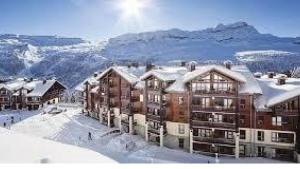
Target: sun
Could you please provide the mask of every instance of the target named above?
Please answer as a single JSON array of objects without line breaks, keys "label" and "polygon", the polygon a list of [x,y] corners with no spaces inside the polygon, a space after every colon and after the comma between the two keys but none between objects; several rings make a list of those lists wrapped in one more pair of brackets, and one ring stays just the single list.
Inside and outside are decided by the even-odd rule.
[{"label": "sun", "polygon": [[120,7],[122,11],[124,16],[129,17],[137,17],[142,14],[141,13],[142,10],[145,6],[144,0],[123,0],[120,2],[120,4],[121,2]]}]

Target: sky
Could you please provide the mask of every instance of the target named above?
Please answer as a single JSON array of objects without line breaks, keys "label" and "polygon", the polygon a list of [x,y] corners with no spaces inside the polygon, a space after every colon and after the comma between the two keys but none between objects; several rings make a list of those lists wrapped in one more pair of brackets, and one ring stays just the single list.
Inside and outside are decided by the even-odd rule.
[{"label": "sky", "polygon": [[258,29],[259,32],[271,34],[282,37],[293,37],[300,36],[300,0],[0,0],[0,33],[7,33],[33,35],[55,35],[69,37],[80,37],[93,40],[101,40],[127,33],[131,33],[160,30],[165,30],[175,28],[186,30],[199,30],[211,27],[214,27],[220,23],[227,24],[239,21],[244,21]]}]

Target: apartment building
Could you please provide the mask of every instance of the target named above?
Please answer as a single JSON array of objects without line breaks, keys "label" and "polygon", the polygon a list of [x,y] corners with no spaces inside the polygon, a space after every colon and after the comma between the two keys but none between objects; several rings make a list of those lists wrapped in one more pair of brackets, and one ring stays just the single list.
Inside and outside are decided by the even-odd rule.
[{"label": "apartment building", "polygon": [[138,67],[114,66],[101,73],[98,78],[98,85],[93,91],[99,95],[99,109],[96,111],[99,115],[101,123],[113,127],[119,127],[122,131],[142,135],[146,140],[171,148],[179,148],[192,153],[199,153],[209,155],[215,155],[215,153],[226,156],[232,156],[237,158],[246,156],[251,157],[257,156],[296,161],[299,156],[299,114],[300,80],[270,73],[263,76],[259,74],[253,75],[245,65],[232,65],[229,61],[222,65],[198,65],[194,62],[183,63],[179,66],[156,66]]}]

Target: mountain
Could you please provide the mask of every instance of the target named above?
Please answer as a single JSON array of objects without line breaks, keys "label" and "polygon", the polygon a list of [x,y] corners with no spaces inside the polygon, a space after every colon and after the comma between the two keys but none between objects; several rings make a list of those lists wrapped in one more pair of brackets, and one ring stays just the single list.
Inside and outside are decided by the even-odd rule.
[{"label": "mountain", "polygon": [[199,61],[212,60],[220,60],[229,59],[236,60],[235,55],[237,52],[257,50],[275,50],[286,51],[296,53],[300,53],[300,43],[294,38],[281,38],[268,34],[261,34],[253,27],[244,22],[237,22],[237,23],[226,25],[221,24],[214,28],[211,28],[199,31],[183,31],[178,29],[174,29],[166,31],[149,32],[136,34],[128,34],[119,36],[115,38],[111,38],[102,53],[104,57],[126,58],[131,59],[148,58],[160,62],[164,62],[175,59],[191,59]]},{"label": "mountain", "polygon": [[230,60],[247,64],[252,71],[284,71],[289,70],[300,65],[300,38],[277,37],[270,34],[263,34],[259,32],[252,26],[244,22],[239,22],[227,25],[220,24],[214,28],[210,28],[197,31],[184,31],[179,29],[131,34],[126,34],[112,38],[104,42],[93,43],[89,41],[79,38],[68,38],[53,36],[37,36],[15,35],[10,34],[0,35],[0,76],[19,76],[48,77],[55,76],[65,84],[72,88],[93,72],[98,71],[102,69],[113,62],[121,64],[132,61],[143,63],[151,61],[157,64],[163,64],[173,60],[194,60],[201,63],[210,62],[222,62],[225,60]]},{"label": "mountain", "polygon": [[77,38],[64,38],[53,36],[46,36],[4,35],[0,35],[0,75],[5,76],[26,76],[42,78],[55,76],[66,85],[70,87],[73,87],[80,82],[87,76],[96,71],[102,68],[107,61],[107,59],[99,55],[104,46],[104,42],[98,43],[93,43]]}]

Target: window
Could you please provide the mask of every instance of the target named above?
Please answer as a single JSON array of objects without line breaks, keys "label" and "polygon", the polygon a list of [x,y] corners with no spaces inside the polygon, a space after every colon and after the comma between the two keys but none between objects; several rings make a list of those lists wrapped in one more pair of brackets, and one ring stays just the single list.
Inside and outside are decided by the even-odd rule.
[{"label": "window", "polygon": [[180,124],[178,126],[178,133],[181,134],[185,134],[185,126]]},{"label": "window", "polygon": [[178,97],[178,104],[181,105],[184,103],[184,98],[182,97]]},{"label": "window", "polygon": [[240,139],[244,139],[242,140],[246,139],[246,131],[244,130],[240,130]]},{"label": "window", "polygon": [[203,82],[205,81],[202,82],[192,83],[192,90],[193,92],[204,91],[209,91],[210,89],[210,83],[208,82]]},{"label": "window", "polygon": [[264,157],[265,151],[264,147],[262,147],[258,146],[257,149],[257,156],[260,157]]},{"label": "window", "polygon": [[199,129],[198,132],[198,136],[205,137],[211,137],[212,131],[208,129]]},{"label": "window", "polygon": [[264,141],[264,131],[257,131],[257,140],[260,141]]},{"label": "window", "polygon": [[272,117],[272,125],[275,126],[282,126],[282,117],[280,116],[274,116],[276,117]]},{"label": "window", "polygon": [[245,99],[241,99],[240,102],[240,107],[241,109],[245,109],[246,105],[245,107],[246,101]]},{"label": "window", "polygon": [[5,95],[7,94],[7,90],[2,90],[1,89],[0,94]]},{"label": "window", "polygon": [[219,114],[216,114],[212,117],[214,117],[213,121],[216,122],[222,122],[223,120],[223,115]]},{"label": "window", "polygon": [[182,138],[178,138],[179,148],[184,148],[184,139]]},{"label": "window", "polygon": [[290,133],[282,133],[272,132],[272,142],[276,142],[289,143],[294,143],[294,134]]},{"label": "window", "polygon": [[229,131],[225,131],[225,138],[229,139],[233,139],[233,132]]},{"label": "window", "polygon": [[160,101],[160,96],[158,95],[154,95],[154,102],[159,103]]},{"label": "window", "polygon": [[144,99],[142,94],[141,93],[139,98],[141,103],[142,101],[143,103],[143,99]]},{"label": "window", "polygon": [[156,79],[154,79],[154,88],[157,89],[159,88],[159,81]]},{"label": "window", "polygon": [[239,148],[239,152],[240,150],[239,154],[244,156],[246,154],[245,151],[245,146],[244,145],[240,145]]}]

